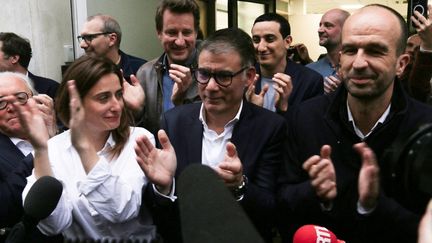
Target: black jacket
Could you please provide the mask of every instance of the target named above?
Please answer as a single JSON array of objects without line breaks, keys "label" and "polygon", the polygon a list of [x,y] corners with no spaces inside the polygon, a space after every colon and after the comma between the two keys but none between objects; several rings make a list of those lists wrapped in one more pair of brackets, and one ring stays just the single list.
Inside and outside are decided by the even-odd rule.
[{"label": "black jacket", "polygon": [[[335,93],[309,100],[293,110],[289,117],[288,130],[288,162],[286,166],[284,181],[279,190],[280,205],[284,213],[281,233],[286,235],[285,241],[289,241],[292,233],[300,226],[306,224],[315,224],[327,227],[334,232],[339,238],[348,242],[415,242],[419,215],[403,206],[390,196],[391,188],[390,178],[386,172],[390,167],[381,160],[384,151],[391,146],[392,142],[405,133],[417,129],[419,125],[432,122],[432,108],[418,102],[407,96],[399,83],[395,81],[390,113],[384,123],[379,125],[365,140],[375,153],[380,167],[381,183],[380,198],[377,207],[373,213],[366,217],[357,213],[358,194],[357,189],[358,176],[361,165],[360,157],[351,147],[362,140],[355,134],[352,124],[348,120],[346,104],[347,92],[343,84]],[[319,201],[310,183],[309,176],[302,168],[302,164],[312,155],[319,155],[321,147],[326,144],[330,145],[332,149],[331,157],[336,173],[338,195],[330,212],[324,212],[320,207]]]}]

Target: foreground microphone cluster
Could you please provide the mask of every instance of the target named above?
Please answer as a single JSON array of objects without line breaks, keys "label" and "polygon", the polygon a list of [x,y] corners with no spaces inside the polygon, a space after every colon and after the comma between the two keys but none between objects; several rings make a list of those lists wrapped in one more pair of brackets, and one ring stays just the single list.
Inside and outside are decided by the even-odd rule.
[{"label": "foreground microphone cluster", "polygon": [[30,189],[25,200],[23,208],[24,208],[24,214],[22,220],[12,228],[5,242],[8,243],[12,243],[31,242],[31,235],[36,228],[39,221],[49,216],[54,211],[61,196],[63,188],[62,184],[55,178],[49,176],[45,176],[38,179]]},{"label": "foreground microphone cluster", "polygon": [[293,239],[293,243],[345,243],[345,241],[339,240],[337,238],[333,232],[332,232],[326,228],[321,226],[311,225],[305,225],[301,227],[295,232]]}]

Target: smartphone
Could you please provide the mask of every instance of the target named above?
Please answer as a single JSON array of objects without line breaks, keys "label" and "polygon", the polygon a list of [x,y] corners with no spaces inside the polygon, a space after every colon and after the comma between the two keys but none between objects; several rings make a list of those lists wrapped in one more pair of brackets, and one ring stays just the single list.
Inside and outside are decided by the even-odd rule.
[{"label": "smartphone", "polygon": [[409,24],[408,28],[409,27],[411,33],[416,32],[415,28],[416,28],[415,24],[411,21],[411,16],[415,16],[413,11],[417,11],[421,14],[426,18],[428,18],[428,8],[427,3],[428,5],[428,0],[408,0],[408,10],[407,19]]}]

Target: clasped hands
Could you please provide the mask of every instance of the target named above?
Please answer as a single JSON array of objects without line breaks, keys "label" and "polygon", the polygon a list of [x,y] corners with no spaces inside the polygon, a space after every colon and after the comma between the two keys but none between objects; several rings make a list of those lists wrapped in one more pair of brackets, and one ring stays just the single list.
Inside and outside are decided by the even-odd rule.
[{"label": "clasped hands", "polygon": [[[315,189],[316,194],[320,199],[324,203],[332,202],[337,196],[337,190],[336,173],[331,158],[331,148],[328,144],[321,147],[320,155],[312,156],[304,162],[303,167],[307,172],[310,178],[312,187]],[[379,192],[379,168],[373,151],[364,143],[357,143],[353,147],[361,157],[362,165],[359,174],[358,183],[359,203],[363,208],[368,210],[376,208]]]},{"label": "clasped hands", "polygon": [[[282,73],[277,73],[271,78],[274,82],[273,87],[276,91],[275,100],[275,106],[278,111],[286,112],[288,108],[288,100],[293,88],[291,78],[289,75]],[[247,88],[246,93],[246,97],[247,101],[259,106],[263,107],[264,101],[264,97],[270,87],[267,84],[263,86],[259,94],[255,94],[255,89],[257,80],[259,79],[258,73],[255,78],[253,83]]]},{"label": "clasped hands", "polygon": [[[135,149],[137,157],[137,161],[146,176],[156,187],[160,193],[167,195],[170,193],[177,165],[177,161],[175,151],[169,140],[168,136],[164,130],[158,130],[158,138],[162,148],[159,149],[154,146],[146,136],[137,137]],[[226,147],[227,151],[224,160],[218,166],[213,168],[219,176],[219,177],[223,179],[227,187],[239,187],[243,182],[243,170],[241,161],[238,157],[235,145],[230,142],[229,141]]]}]

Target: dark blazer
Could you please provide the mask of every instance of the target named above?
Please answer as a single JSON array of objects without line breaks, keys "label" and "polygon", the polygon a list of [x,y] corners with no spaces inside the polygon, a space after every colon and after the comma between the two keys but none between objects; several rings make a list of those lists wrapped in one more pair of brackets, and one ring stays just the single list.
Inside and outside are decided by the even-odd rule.
[{"label": "dark blazer", "polygon": [[37,92],[41,94],[46,94],[52,98],[54,99],[58,88],[59,87],[59,83],[51,79],[46,78],[34,75],[29,70],[28,74],[29,78],[34,82],[34,87]]},{"label": "dark blazer", "polygon": [[[421,214],[414,211],[424,212],[426,204],[421,208],[412,208],[397,199],[398,194],[394,195],[390,170],[390,166],[383,158],[384,151],[389,148],[396,139],[417,128],[422,124],[432,122],[432,108],[418,102],[407,96],[399,83],[395,82],[390,112],[384,123],[378,125],[364,141],[373,150],[376,155],[380,169],[380,195],[377,208],[368,216],[357,214],[358,188],[358,177],[361,166],[361,159],[351,146],[362,141],[355,133],[352,124],[348,120],[346,104],[347,92],[343,84],[336,92],[309,100],[305,102],[292,111],[288,125],[288,162],[286,166],[284,183],[280,186],[279,197],[284,212],[281,216],[283,220],[281,233],[284,237],[284,242],[290,242],[292,238],[292,233],[299,227],[305,224],[317,224],[332,230],[339,238],[348,242],[415,242],[419,219]],[[301,166],[311,155],[319,155],[321,147],[326,144],[332,147],[331,159],[335,169],[337,185],[337,196],[333,203],[333,209],[328,212],[322,210],[307,173]]]},{"label": "dark blazer", "polygon": [[146,60],[130,55],[127,54],[120,50],[119,49],[119,53],[121,57],[120,62],[118,65],[121,70],[123,71],[123,75],[125,79],[129,82],[130,82],[130,75],[136,75],[136,74],[138,70],[143,64],[147,62]]},{"label": "dark blazer", "polygon": [[[268,240],[272,237],[270,230],[273,224],[275,205],[276,181],[280,166],[284,158],[283,144],[286,138],[286,124],[283,118],[272,112],[244,101],[239,121],[235,124],[231,140],[235,145],[240,159],[243,165],[243,173],[247,176],[249,181],[247,190],[241,204],[249,217],[264,239]],[[161,126],[167,133],[176,152],[177,160],[176,177],[189,165],[195,163],[201,163],[202,148],[203,126],[199,118],[201,103],[195,103],[177,107],[165,113],[161,122]],[[149,201],[150,211],[158,213],[153,217],[156,222],[161,219],[158,215],[165,213],[164,217],[169,219],[178,218],[178,208],[171,205],[171,209],[161,209],[161,204]],[[173,238],[169,241],[178,242],[180,233],[169,231],[161,233],[170,236],[177,235],[177,239]],[[163,224],[167,222],[158,222]]]},{"label": "dark blazer", "polygon": [[[288,58],[286,67],[284,73],[290,76],[292,81],[293,89],[288,101],[289,107],[290,108],[293,106],[297,105],[306,100],[316,96],[322,95],[324,92],[323,81],[323,77],[317,72],[313,70],[302,65],[296,63],[289,59]],[[255,91],[258,95],[261,91],[261,72],[258,63],[256,66],[257,72],[260,76],[256,83],[256,89]]]},{"label": "dark blazer", "polygon": [[0,228],[7,227],[11,227],[20,220],[22,213],[22,192],[26,184],[26,177],[30,175],[33,166],[31,153],[29,156],[25,157],[17,147],[12,142],[8,137],[0,133],[0,200],[1,204],[0,211]]}]

